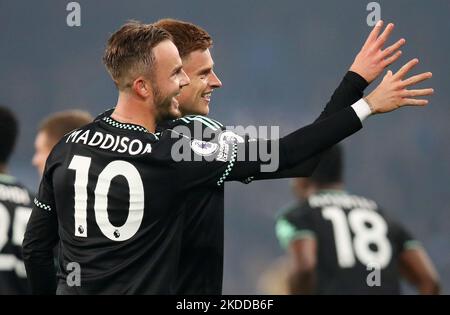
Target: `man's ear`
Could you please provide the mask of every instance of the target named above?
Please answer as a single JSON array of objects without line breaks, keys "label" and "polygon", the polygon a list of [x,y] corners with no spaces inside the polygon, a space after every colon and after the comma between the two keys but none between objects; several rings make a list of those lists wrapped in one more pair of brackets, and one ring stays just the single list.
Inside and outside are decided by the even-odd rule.
[{"label": "man's ear", "polygon": [[132,88],[135,93],[140,96],[144,98],[147,98],[152,95],[152,87],[149,81],[148,81],[143,77],[138,77],[133,81]]}]

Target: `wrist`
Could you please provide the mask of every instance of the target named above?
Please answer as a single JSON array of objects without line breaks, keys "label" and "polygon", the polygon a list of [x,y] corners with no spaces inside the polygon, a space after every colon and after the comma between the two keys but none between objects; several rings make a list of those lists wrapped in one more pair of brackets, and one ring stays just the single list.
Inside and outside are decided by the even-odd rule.
[{"label": "wrist", "polygon": [[367,88],[369,84],[365,78],[363,77],[358,73],[352,70],[349,70],[344,77],[345,81],[346,80],[354,87],[359,91],[362,92]]},{"label": "wrist", "polygon": [[371,112],[371,114],[376,114],[376,111],[374,105],[373,105],[374,103],[372,98],[370,94],[369,96],[365,97],[364,99],[369,107]]},{"label": "wrist", "polygon": [[364,69],[363,67],[359,67],[355,65],[352,65],[349,70],[350,72],[354,72],[355,73],[364,79],[367,83],[368,86],[373,80],[370,79],[366,73],[364,73]]}]

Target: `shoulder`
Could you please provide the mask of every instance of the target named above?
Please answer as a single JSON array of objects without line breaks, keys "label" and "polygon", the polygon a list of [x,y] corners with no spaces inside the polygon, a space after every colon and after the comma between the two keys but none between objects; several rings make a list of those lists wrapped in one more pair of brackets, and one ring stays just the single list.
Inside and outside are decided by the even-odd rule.
[{"label": "shoulder", "polygon": [[369,198],[365,196],[358,195],[352,194],[347,194],[348,197],[352,198],[352,201],[356,204],[357,204],[362,208],[364,208],[377,211],[379,212],[380,210],[378,205],[374,200]]},{"label": "shoulder", "polygon": [[305,208],[305,203],[302,204],[293,205],[283,208],[281,212],[276,221],[275,227],[275,231],[280,244],[283,248],[287,249],[289,245],[293,240],[297,239],[314,238],[314,225],[309,217],[311,213],[309,206]]},{"label": "shoulder", "polygon": [[162,123],[158,126],[158,130],[161,134],[165,133],[163,132],[170,133],[180,134],[192,139],[207,140],[213,139],[225,129],[224,125],[220,122],[214,119],[207,117],[199,115],[190,115],[174,120],[170,121],[166,121]]},{"label": "shoulder", "polygon": [[345,191],[324,191],[314,194],[308,198],[308,203],[311,208],[323,208],[329,206],[336,206],[345,209],[352,209],[354,208],[365,209],[373,211],[378,211],[378,206],[376,202],[366,197],[361,196],[349,193]]},{"label": "shoulder", "polygon": [[288,205],[278,210],[276,216],[277,220],[282,220],[282,219],[290,221],[294,221],[298,218],[303,216],[309,213],[311,209],[307,203],[305,202],[302,203],[296,202]]},{"label": "shoulder", "polygon": [[217,120],[213,119],[209,117],[198,115],[189,115],[178,119],[174,121],[176,124],[189,126],[197,123],[201,124],[204,128],[208,128],[212,130],[213,131],[217,131],[224,130],[225,128],[223,124]]},{"label": "shoulder", "polygon": [[159,128],[160,133],[157,135],[162,135],[165,133],[171,134],[171,137],[177,137],[182,136],[187,139],[211,142],[215,142],[219,144],[228,143],[243,143],[251,139],[245,134],[241,136],[243,130],[237,130],[229,127],[229,129],[220,122],[214,119],[208,117],[197,115],[192,115],[190,116],[186,116],[179,119],[168,122],[164,122]]}]

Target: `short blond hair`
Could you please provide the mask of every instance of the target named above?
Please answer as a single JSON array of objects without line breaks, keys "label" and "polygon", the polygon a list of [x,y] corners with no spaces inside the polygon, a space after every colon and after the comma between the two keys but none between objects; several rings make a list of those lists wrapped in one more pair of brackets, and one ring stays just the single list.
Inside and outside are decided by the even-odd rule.
[{"label": "short blond hair", "polygon": [[93,121],[93,117],[89,112],[80,110],[68,110],[53,114],[44,119],[40,124],[38,130],[40,132],[45,132],[53,145],[57,143],[63,136],[71,131],[79,128]]},{"label": "short blond hair", "polygon": [[127,88],[131,87],[134,76],[139,75],[152,75],[155,61],[152,49],[164,40],[172,40],[171,35],[166,31],[151,24],[146,24],[136,21],[130,21],[124,25],[109,38],[103,57],[103,62],[119,90],[123,90]]}]

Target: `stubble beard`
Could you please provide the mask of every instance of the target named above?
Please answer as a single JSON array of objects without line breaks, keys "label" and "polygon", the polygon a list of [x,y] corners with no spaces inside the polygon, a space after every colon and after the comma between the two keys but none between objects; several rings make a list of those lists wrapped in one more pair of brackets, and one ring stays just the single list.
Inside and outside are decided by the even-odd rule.
[{"label": "stubble beard", "polygon": [[154,103],[155,101],[155,105],[157,112],[157,123],[162,121],[175,119],[179,118],[181,115],[178,110],[175,114],[173,109],[172,111],[172,100],[173,96],[163,96],[160,89],[159,88],[156,84],[152,84]]}]

